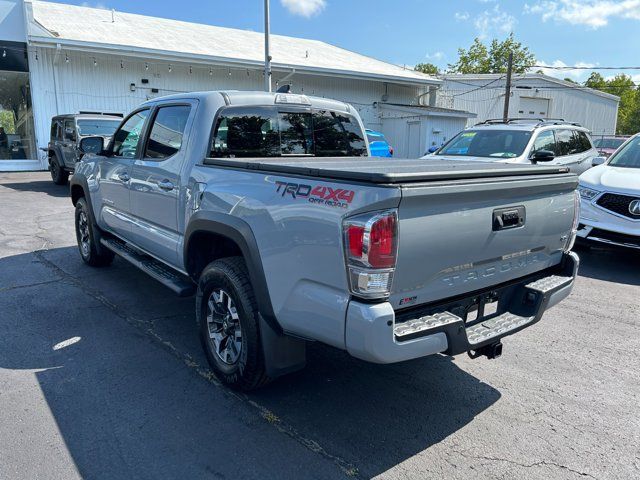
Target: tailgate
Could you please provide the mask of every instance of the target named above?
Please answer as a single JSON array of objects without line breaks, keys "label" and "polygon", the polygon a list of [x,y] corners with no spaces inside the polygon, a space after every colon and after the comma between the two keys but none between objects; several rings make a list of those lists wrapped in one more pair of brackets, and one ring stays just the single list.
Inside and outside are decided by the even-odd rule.
[{"label": "tailgate", "polygon": [[398,254],[390,301],[396,309],[440,300],[498,285],[558,264],[561,260],[564,246],[571,231],[574,214],[574,192],[577,185],[577,176],[569,174],[505,178],[411,185],[403,185],[399,213]]}]

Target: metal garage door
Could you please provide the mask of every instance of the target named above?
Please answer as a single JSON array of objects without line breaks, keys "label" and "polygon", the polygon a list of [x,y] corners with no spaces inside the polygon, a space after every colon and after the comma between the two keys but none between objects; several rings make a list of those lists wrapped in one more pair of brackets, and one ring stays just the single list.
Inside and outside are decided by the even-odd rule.
[{"label": "metal garage door", "polygon": [[519,117],[526,118],[547,118],[549,110],[549,99],[525,97],[520,97]]}]

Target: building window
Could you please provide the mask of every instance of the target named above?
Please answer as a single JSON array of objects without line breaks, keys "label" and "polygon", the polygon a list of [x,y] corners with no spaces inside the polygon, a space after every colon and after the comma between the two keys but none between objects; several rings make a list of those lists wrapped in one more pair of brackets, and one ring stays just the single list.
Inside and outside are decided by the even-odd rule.
[{"label": "building window", "polygon": [[4,54],[0,57],[0,161],[15,160],[37,159],[32,106],[28,67],[26,57],[26,44],[14,42],[1,42]]}]

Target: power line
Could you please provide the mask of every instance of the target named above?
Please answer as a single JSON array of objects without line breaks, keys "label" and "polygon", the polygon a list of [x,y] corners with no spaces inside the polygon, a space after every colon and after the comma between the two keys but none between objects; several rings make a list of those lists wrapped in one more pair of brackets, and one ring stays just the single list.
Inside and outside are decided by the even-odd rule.
[{"label": "power line", "polygon": [[538,65],[534,65],[529,68],[536,68],[556,70],[640,70],[640,66],[590,66],[558,66]]}]

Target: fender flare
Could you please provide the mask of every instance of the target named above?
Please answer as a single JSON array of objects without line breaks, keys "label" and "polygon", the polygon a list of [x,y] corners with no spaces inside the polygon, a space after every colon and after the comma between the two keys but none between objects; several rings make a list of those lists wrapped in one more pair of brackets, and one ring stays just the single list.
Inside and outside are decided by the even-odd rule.
[{"label": "fender flare", "polygon": [[258,246],[252,230],[248,223],[241,219],[228,214],[204,211],[198,211],[191,216],[184,234],[183,260],[186,268],[188,260],[189,243],[194,234],[201,232],[212,233],[226,237],[236,243],[240,249],[244,258],[261,316],[268,325],[279,334],[282,334],[283,330],[276,318],[273,308]]},{"label": "fender flare", "polygon": [[48,150],[50,154],[48,158],[49,165],[51,162],[51,155],[55,155],[58,161],[59,165],[62,169],[66,169],[66,166],[64,162],[64,157],[62,153],[61,149],[58,145],[54,145],[54,146],[49,148]]}]

